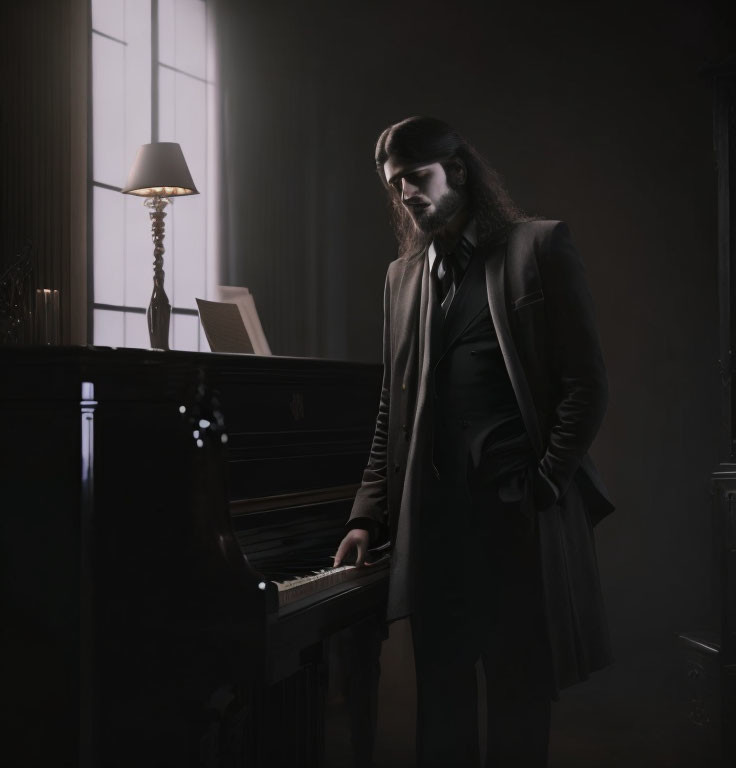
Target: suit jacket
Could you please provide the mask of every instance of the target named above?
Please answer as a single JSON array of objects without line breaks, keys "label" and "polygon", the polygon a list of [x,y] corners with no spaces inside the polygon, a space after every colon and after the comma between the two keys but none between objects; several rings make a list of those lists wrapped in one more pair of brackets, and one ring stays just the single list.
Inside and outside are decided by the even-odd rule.
[{"label": "suit jacket", "polygon": [[[469,500],[468,491],[480,491],[492,479],[505,484],[504,497],[508,501],[512,493],[520,499],[518,476],[534,459],[534,451],[523,423],[514,390],[509,379],[488,306],[485,273],[485,260],[481,251],[470,261],[444,318],[441,312],[434,312],[431,324],[430,378],[433,437],[433,463],[446,484],[460,484],[456,491]],[[546,484],[547,499],[555,500],[555,494],[550,484]]]},{"label": "suit jacket", "polygon": [[[559,492],[559,503],[535,511],[556,684],[559,689],[586,677],[589,671],[611,662],[591,528],[614,508],[588,452],[603,417],[607,399],[607,379],[595,325],[593,305],[580,259],[565,222],[533,221],[514,224],[505,240],[478,246],[485,263],[486,300],[524,423],[537,456],[539,473],[550,479]],[[350,518],[368,517],[387,528],[392,544],[388,620],[408,615],[413,609],[417,515],[431,462],[431,410],[428,406],[430,373],[464,328],[463,321],[481,308],[465,307],[457,315],[456,334],[445,332],[444,351],[433,347],[432,323],[437,321],[436,295],[431,287],[426,251],[413,258],[396,260],[389,265],[384,294],[383,381],[373,445]]]}]

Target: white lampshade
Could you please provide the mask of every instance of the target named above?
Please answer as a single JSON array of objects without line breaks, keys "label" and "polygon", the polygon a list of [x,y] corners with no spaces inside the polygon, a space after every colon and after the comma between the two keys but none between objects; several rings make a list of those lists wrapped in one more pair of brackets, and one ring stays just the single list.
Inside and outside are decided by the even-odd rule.
[{"label": "white lampshade", "polygon": [[168,197],[172,196],[198,194],[179,144],[172,142],[160,142],[142,145],[139,149],[136,158],[130,171],[126,185],[122,189],[123,193],[149,197],[156,196]]}]

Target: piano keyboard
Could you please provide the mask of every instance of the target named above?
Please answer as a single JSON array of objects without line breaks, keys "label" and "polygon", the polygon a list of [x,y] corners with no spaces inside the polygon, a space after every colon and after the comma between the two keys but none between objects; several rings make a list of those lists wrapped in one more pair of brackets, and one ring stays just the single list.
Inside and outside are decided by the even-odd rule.
[{"label": "piano keyboard", "polygon": [[280,607],[290,604],[296,601],[321,592],[333,586],[355,580],[372,573],[377,569],[388,564],[389,556],[385,556],[370,564],[360,567],[349,565],[321,569],[304,576],[300,576],[286,581],[274,581],[278,591],[278,603]]}]

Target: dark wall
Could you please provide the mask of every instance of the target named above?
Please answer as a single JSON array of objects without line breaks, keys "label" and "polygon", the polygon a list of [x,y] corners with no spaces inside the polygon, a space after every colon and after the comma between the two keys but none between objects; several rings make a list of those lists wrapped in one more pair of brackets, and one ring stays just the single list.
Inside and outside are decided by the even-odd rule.
[{"label": "dark wall", "polygon": [[[396,252],[372,158],[375,139],[386,125],[413,114],[432,114],[456,125],[502,174],[514,198],[527,212],[567,221],[588,268],[610,378],[611,406],[592,452],[619,508],[597,531],[600,567],[616,652],[622,662],[640,652],[672,652],[674,632],[713,623],[709,475],[718,460],[719,383],[717,357],[715,162],[712,147],[712,91],[698,69],[725,53],[733,39],[723,5],[691,2],[621,3],[440,3],[408,1],[363,3],[313,2],[306,6],[270,6],[259,41],[270,61],[262,76],[275,86],[259,109],[279,111],[287,107],[277,96],[286,78],[297,100],[308,93],[311,109],[296,115],[304,129],[283,150],[296,156],[303,152],[317,181],[311,185],[285,168],[286,178],[318,223],[319,235],[331,255],[321,262],[321,287],[331,296],[328,323],[323,304],[286,305],[274,290],[271,311],[283,322],[298,324],[297,312],[316,331],[315,343],[283,337],[287,351],[373,361],[380,359],[382,289],[386,266]],[[276,219],[258,225],[276,231]]]},{"label": "dark wall", "polygon": [[[676,654],[675,633],[714,624],[712,581],[717,567],[711,547],[709,474],[718,462],[719,377],[717,372],[716,171],[712,146],[712,90],[697,70],[725,49],[731,34],[720,8],[704,3],[530,3],[344,3],[342,11],[319,14],[304,33],[312,37],[330,99],[325,117],[351,139],[339,147],[350,240],[348,253],[346,357],[379,360],[381,293],[386,264],[393,256],[393,243],[370,156],[380,129],[410,114],[432,114],[456,125],[501,172],[514,198],[527,212],[567,221],[588,268],[610,380],[611,405],[592,453],[619,509],[596,531],[601,575],[621,678],[638,655],[661,661]],[[641,665],[638,691],[677,697],[681,691],[654,662]]]},{"label": "dark wall", "polygon": [[[593,451],[619,509],[599,530],[599,555],[613,632],[620,653],[646,640],[658,643],[675,631],[707,622],[709,610],[709,473],[717,462],[718,379],[717,368],[715,164],[712,149],[711,87],[697,71],[726,50],[731,34],[720,6],[698,3],[601,4],[597,3],[423,3],[405,2],[283,4],[233,16],[243,24],[240,73],[222,72],[234,104],[239,96],[252,106],[251,120],[263,134],[257,145],[241,155],[240,189],[254,201],[248,238],[252,269],[239,262],[243,279],[263,297],[264,324],[278,353],[324,355],[371,361],[380,359],[382,289],[386,266],[396,252],[371,154],[380,129],[410,114],[432,114],[457,125],[502,174],[513,196],[527,212],[567,221],[586,261],[610,376],[611,406]],[[276,273],[256,253],[270,244],[281,266]],[[310,283],[320,301],[301,294]],[[252,138],[240,133],[241,148]],[[257,180],[245,170],[260,168]]]}]

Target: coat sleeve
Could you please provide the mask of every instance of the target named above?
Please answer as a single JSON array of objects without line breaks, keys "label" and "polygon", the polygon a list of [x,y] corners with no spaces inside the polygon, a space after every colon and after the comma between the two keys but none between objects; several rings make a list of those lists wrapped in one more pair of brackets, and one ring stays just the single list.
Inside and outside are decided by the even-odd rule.
[{"label": "coat sleeve", "polygon": [[374,435],[367,465],[363,473],[361,485],[356,495],[347,528],[363,527],[370,531],[373,543],[387,532],[387,485],[388,443],[391,376],[390,286],[389,273],[387,273],[384,290],[383,363],[383,378]]},{"label": "coat sleeve", "polygon": [[552,380],[558,385],[558,396],[546,451],[539,464],[541,475],[551,483],[558,496],[564,495],[582,459],[592,444],[604,416],[608,398],[607,376],[595,322],[594,305],[587,284],[583,262],[574,245],[567,224],[559,222],[552,230],[540,254],[540,259],[548,333],[547,342],[551,351]]}]

